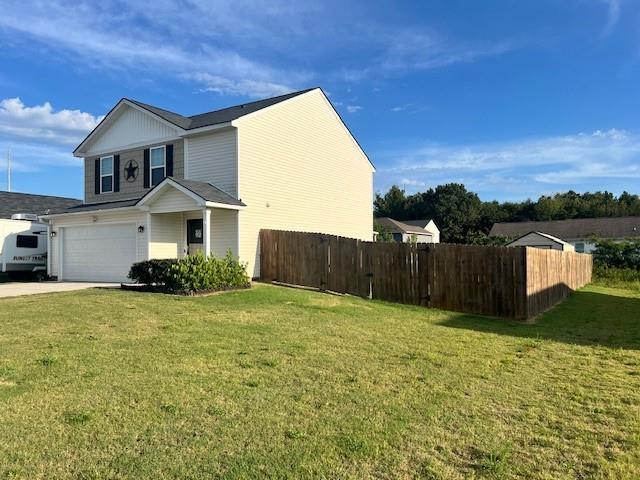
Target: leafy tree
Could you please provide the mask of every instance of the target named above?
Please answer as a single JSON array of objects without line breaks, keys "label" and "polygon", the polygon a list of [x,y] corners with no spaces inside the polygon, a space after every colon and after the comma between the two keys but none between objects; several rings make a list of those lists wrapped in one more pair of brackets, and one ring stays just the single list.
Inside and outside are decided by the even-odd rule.
[{"label": "leafy tree", "polygon": [[387,227],[383,225],[378,222],[374,221],[374,229],[378,234],[376,238],[376,242],[389,243],[394,242],[393,236],[391,232]]},{"label": "leafy tree", "polygon": [[377,217],[389,217],[398,220],[406,219],[405,217],[407,213],[407,198],[404,190],[395,185],[393,185],[387,193],[382,196],[377,193],[374,202],[374,211]]},{"label": "leafy tree", "polygon": [[384,195],[377,194],[374,203],[376,216],[387,216],[398,220],[433,219],[441,230],[441,238],[443,242],[494,244],[487,236],[493,224],[497,222],[506,222],[560,220],[564,219],[621,216],[640,216],[640,196],[624,192],[618,197],[607,191],[587,192],[582,194],[572,191],[547,196],[543,195],[537,201],[527,200],[520,202],[482,202],[476,194],[467,190],[462,184],[451,183],[409,195],[402,189],[395,185]]}]

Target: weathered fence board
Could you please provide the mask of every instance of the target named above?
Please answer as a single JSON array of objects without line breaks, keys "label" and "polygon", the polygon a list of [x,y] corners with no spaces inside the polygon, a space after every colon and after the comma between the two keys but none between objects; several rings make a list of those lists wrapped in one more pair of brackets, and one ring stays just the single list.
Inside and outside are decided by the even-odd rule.
[{"label": "weathered fence board", "polygon": [[262,230],[260,236],[261,279],[305,286],[377,299],[471,313],[519,319],[532,318],[564,299],[572,291],[591,281],[592,265],[591,255],[520,247],[516,248],[437,244],[376,243],[323,234],[269,230]]}]

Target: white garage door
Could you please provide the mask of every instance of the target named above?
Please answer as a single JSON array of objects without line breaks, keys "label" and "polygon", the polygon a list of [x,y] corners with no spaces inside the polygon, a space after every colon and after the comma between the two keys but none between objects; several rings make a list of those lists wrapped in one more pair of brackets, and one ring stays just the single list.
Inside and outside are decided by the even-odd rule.
[{"label": "white garage door", "polygon": [[131,266],[136,260],[136,226],[132,224],[116,224],[112,225],[95,225],[79,227],[65,227],[63,234],[63,263],[62,280],[88,281],[121,282],[127,281],[127,275]]}]

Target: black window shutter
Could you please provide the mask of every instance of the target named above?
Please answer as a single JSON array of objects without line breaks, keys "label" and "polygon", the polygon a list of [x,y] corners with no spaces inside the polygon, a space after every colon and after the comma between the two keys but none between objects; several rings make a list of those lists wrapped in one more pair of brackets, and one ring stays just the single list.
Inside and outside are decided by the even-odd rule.
[{"label": "black window shutter", "polygon": [[173,176],[173,146],[171,143],[170,145],[166,145],[166,176],[171,177]]},{"label": "black window shutter", "polygon": [[150,184],[150,162],[149,149],[144,149],[143,164],[143,170],[144,178],[143,182],[144,188],[149,188]]},{"label": "black window shutter", "polygon": [[114,155],[113,174],[114,174],[113,181],[113,191],[115,192],[119,192],[120,188],[120,155]]},{"label": "black window shutter", "polygon": [[100,158],[96,158],[98,159],[95,159],[94,178],[94,192],[96,195],[100,194]]}]

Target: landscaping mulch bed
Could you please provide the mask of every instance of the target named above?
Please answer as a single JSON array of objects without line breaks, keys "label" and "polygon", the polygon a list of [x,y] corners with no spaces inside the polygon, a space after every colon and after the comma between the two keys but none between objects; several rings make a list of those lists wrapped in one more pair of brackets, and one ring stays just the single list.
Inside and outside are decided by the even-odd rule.
[{"label": "landscaping mulch bed", "polygon": [[163,286],[143,284],[135,284],[121,283],[121,289],[123,290],[141,292],[185,296],[206,296],[230,291],[237,290],[242,290],[251,288],[250,284],[246,286],[238,286],[219,289],[211,289],[195,291],[168,291]]}]

